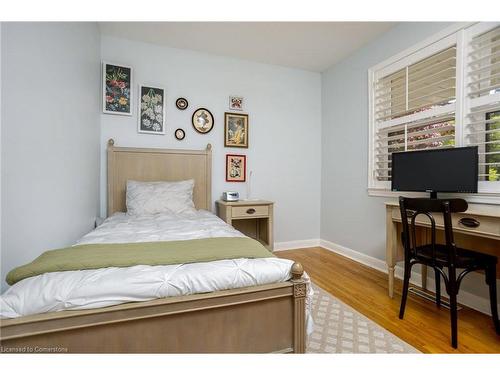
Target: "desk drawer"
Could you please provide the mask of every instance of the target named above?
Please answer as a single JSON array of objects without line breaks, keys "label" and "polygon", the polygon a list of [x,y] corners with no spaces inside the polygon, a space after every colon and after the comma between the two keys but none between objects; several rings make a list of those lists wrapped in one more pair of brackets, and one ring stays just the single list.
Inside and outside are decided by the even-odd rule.
[{"label": "desk drawer", "polygon": [[[500,221],[496,218],[486,216],[474,215],[463,213],[458,213],[456,214],[452,214],[452,223],[454,231],[480,236],[486,236],[491,238],[500,239]],[[460,223],[461,218],[473,218],[479,222],[479,226],[472,228],[466,226]],[[443,215],[439,213],[432,213],[438,229],[444,229],[444,224]],[[425,215],[419,215],[416,221],[417,225],[430,227],[430,221]],[[395,208],[392,212],[392,218],[397,221],[401,221],[399,209]]]},{"label": "desk drawer", "polygon": [[256,216],[268,216],[269,214],[269,206],[265,205],[263,206],[248,206],[232,207],[232,217],[235,218],[248,217],[248,218]]}]

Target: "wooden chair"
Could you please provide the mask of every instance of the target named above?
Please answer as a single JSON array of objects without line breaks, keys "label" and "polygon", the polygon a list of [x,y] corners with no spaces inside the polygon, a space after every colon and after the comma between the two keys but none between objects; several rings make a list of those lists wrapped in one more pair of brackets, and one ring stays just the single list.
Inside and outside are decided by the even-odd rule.
[{"label": "wooden chair", "polygon": [[[454,242],[451,213],[463,212],[467,210],[468,206],[466,201],[462,199],[448,199],[408,198],[400,197],[399,202],[402,221],[402,240],[405,255],[404,266],[404,280],[399,318],[403,319],[408,292],[412,265],[420,264],[434,268],[435,273],[436,287],[436,305],[440,306],[441,295],[440,282],[442,276],[450,301],[452,347],[457,348],[457,297],[461,281],[470,271],[485,270],[486,282],[489,287],[490,300],[492,317],[496,333],[500,335],[500,323],[498,319],[496,287],[496,271],[497,257],[456,247]],[[431,226],[431,243],[417,246],[416,241],[416,217],[423,214],[429,218]],[[446,244],[436,244],[436,224],[432,213],[439,213],[443,215],[445,238]],[[457,268],[462,270],[457,276]],[[446,268],[447,274],[442,270]]]}]

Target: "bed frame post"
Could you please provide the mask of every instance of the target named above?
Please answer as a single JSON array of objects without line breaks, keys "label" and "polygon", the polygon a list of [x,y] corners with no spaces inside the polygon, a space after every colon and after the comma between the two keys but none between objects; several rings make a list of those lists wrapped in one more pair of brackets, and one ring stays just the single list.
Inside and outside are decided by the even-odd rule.
[{"label": "bed frame post", "polygon": [[300,263],[296,262],[292,265],[291,269],[293,286],[294,308],[294,353],[305,353],[306,334],[305,319],[305,300],[307,292],[305,283],[302,277],[304,271],[303,267]]},{"label": "bed frame post", "polygon": [[114,151],[113,153],[114,145],[114,139],[110,138],[107,144],[107,217],[113,214],[114,190],[113,182],[114,180],[112,174],[114,170]]}]

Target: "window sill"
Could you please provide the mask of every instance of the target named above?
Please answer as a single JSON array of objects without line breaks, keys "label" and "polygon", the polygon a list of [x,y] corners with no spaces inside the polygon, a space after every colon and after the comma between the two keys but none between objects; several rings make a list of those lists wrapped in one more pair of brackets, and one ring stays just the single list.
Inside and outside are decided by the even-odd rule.
[{"label": "window sill", "polygon": [[[443,198],[462,198],[466,200],[470,203],[493,204],[500,205],[500,193],[483,193],[471,194],[458,194],[438,193],[438,197]],[[427,197],[430,195],[428,193],[418,192],[395,192],[390,190],[378,188],[368,188],[367,190],[369,196],[384,197],[396,198],[400,196],[411,197]]]}]

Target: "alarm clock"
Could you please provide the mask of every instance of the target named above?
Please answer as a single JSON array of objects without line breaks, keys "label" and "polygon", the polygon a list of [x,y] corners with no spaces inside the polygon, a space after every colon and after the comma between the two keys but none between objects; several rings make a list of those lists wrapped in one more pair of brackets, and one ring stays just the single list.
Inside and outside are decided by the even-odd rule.
[{"label": "alarm clock", "polygon": [[222,197],[223,200],[226,201],[230,202],[234,201],[238,201],[239,199],[239,193],[237,192],[223,192]]}]

